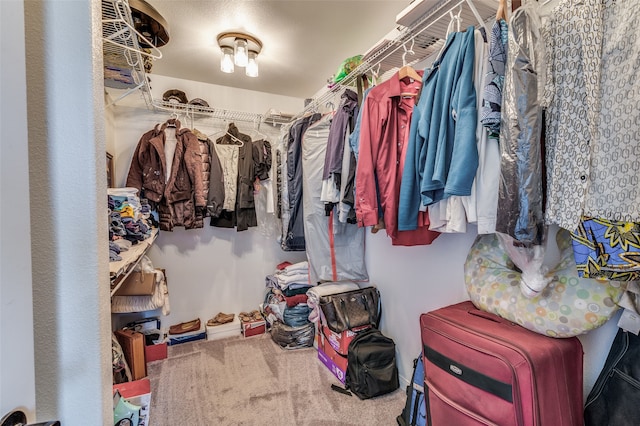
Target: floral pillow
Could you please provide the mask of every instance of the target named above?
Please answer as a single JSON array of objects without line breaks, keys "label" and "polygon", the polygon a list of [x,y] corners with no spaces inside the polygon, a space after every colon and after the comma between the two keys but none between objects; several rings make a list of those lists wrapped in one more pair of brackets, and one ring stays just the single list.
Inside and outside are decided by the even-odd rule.
[{"label": "floral pillow", "polygon": [[520,293],[520,273],[505,253],[495,234],[479,235],[470,250],[465,263],[465,277],[466,287],[471,300],[477,308],[496,314],[535,332],[553,337],[563,338],[583,334],[604,324],[618,309],[618,303],[624,292],[624,286],[619,281],[602,281],[578,277],[569,232],[562,229],[556,234],[556,241],[561,253],[561,261],[546,274],[552,280],[539,296],[532,298],[527,298]]}]

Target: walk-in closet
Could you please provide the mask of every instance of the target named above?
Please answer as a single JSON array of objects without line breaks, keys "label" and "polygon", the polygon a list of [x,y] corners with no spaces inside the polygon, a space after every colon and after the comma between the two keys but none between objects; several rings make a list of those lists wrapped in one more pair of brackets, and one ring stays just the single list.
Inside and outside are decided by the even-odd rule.
[{"label": "walk-in closet", "polygon": [[635,414],[619,415],[640,402],[633,357],[639,350],[640,213],[637,179],[640,154],[640,41],[636,0],[198,1],[154,0],[0,1],[1,85],[1,157],[0,426],[32,425],[383,425],[434,424],[564,425],[637,424]]}]

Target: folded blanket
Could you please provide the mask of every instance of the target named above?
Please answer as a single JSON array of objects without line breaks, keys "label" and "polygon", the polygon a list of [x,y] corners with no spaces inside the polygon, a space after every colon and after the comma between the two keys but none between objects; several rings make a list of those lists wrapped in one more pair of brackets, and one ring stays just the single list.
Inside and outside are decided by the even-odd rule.
[{"label": "folded blanket", "polygon": [[[361,288],[358,283],[350,281],[346,281],[344,282],[326,282],[313,287],[307,291],[307,297],[308,295],[307,303],[311,311],[309,315],[309,320],[316,323],[320,322],[322,325],[326,325],[319,304],[320,298],[323,296],[345,292]],[[362,283],[362,287],[368,287],[372,285],[369,283]]]}]

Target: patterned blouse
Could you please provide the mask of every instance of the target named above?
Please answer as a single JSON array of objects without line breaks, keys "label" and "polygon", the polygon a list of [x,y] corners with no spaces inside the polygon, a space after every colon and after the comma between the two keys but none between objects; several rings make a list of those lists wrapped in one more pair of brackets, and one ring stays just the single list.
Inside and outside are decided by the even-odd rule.
[{"label": "patterned blouse", "polygon": [[635,0],[563,0],[551,14],[544,29],[547,43],[547,78],[545,90],[545,105],[547,109],[547,138],[546,142],[547,190],[546,222],[556,224],[571,231],[576,230],[582,214],[603,219],[636,222],[640,221],[640,189],[637,172],[640,168],[640,58],[640,35],[637,30],[640,23],[640,11]]}]

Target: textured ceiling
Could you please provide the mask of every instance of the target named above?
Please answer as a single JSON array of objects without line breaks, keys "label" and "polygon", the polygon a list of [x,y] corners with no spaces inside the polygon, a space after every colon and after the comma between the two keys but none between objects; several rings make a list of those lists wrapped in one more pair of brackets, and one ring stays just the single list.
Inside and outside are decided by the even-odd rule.
[{"label": "textured ceiling", "polygon": [[[336,1],[321,1],[293,0],[288,1],[188,0],[147,0],[169,23],[170,42],[160,49],[164,57],[154,62],[152,73],[214,84],[302,98],[312,97],[336,71],[343,59],[365,52],[396,26],[394,17],[411,2],[407,0],[372,1],[368,0]],[[244,69],[237,67],[234,75],[220,72],[220,50],[215,42],[218,33],[235,30],[246,32],[259,38],[264,46],[259,57],[260,75],[257,79],[244,76]]]}]

